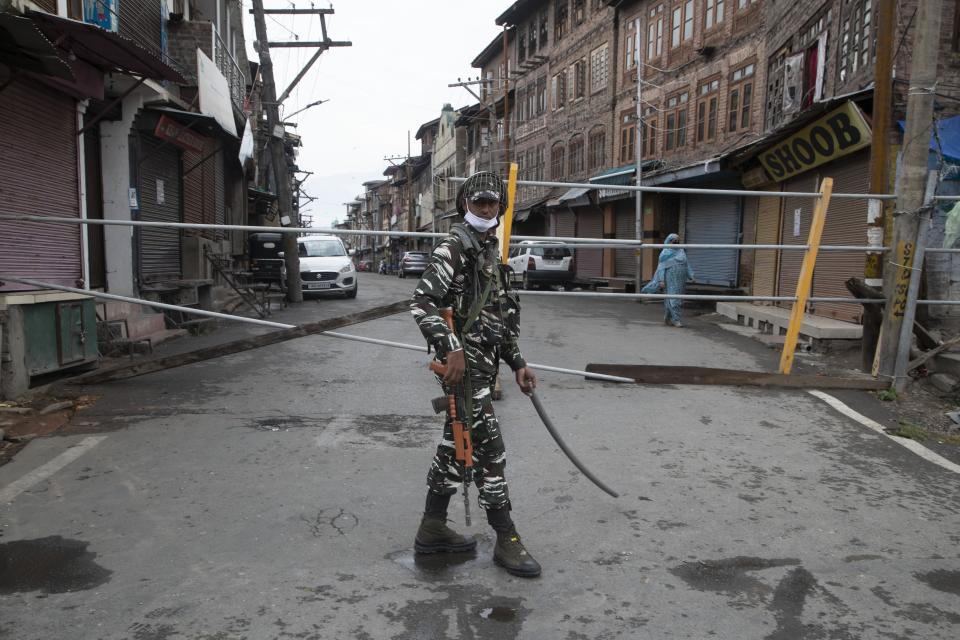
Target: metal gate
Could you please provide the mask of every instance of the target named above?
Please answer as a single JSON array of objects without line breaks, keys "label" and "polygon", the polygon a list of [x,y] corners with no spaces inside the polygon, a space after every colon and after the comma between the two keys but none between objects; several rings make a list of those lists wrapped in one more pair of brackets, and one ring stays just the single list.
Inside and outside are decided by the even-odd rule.
[{"label": "metal gate", "polygon": [[[70,97],[20,77],[0,92],[0,184],[0,211],[6,214],[43,215],[80,218],[79,189],[75,101]],[[0,241],[0,272],[29,277],[59,285],[75,286],[82,277],[80,225],[66,224],[4,221]],[[26,285],[4,284],[2,290],[20,290],[33,288]]]},{"label": "metal gate", "polygon": [[[143,133],[139,138],[139,178],[140,220],[154,222],[181,222],[181,179],[180,154],[177,148]],[[140,281],[146,283],[167,280],[175,280],[181,278],[181,235],[179,229],[145,227],[139,230],[139,267]]]},{"label": "metal gate", "polygon": [[[602,249],[591,249],[579,248],[577,252],[576,269],[576,278],[581,279],[597,278],[602,276]],[[577,237],[588,238],[603,238],[603,220],[601,212],[591,211],[581,211],[576,215],[577,231]]]},{"label": "metal gate", "polygon": [[[635,249],[619,249],[615,250],[615,276],[622,277],[636,278],[636,262]],[[615,221],[616,227],[615,237],[618,239],[636,239],[635,212],[632,210],[617,212]]]},{"label": "metal gate", "polygon": [[[695,244],[735,244],[739,243],[741,211],[741,199],[737,197],[690,195],[686,200],[685,238],[682,239],[684,243]],[[686,251],[696,282],[735,288],[737,281],[739,256],[736,249],[711,250],[703,249]]]},{"label": "metal gate", "polygon": [[[866,255],[862,252],[847,252],[821,251],[818,255],[813,281],[812,296],[817,297],[851,297],[844,282],[851,277],[863,278]],[[821,245],[862,245],[866,243],[868,201],[860,199],[830,199]],[[834,193],[869,193],[869,152],[861,152],[843,160],[830,163],[821,169],[822,176],[834,177]],[[853,304],[825,303],[812,303],[811,311],[816,315],[859,323],[862,315],[862,306]]]},{"label": "metal gate", "polygon": [[[780,198],[759,198],[755,244],[778,244],[780,240],[780,234],[782,203]],[[756,250],[755,255],[752,295],[759,296],[775,296],[777,281],[778,252],[774,250]],[[781,190],[781,185],[777,184],[769,187],[765,190],[772,191]]]}]

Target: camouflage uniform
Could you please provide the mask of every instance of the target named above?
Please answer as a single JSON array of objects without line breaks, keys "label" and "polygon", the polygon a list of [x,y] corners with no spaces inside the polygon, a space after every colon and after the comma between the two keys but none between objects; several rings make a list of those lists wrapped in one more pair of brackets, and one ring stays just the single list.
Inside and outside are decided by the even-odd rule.
[{"label": "camouflage uniform", "polygon": [[[457,224],[450,235],[434,250],[431,260],[413,295],[412,313],[426,339],[436,352],[439,361],[450,351],[463,348],[467,367],[463,384],[466,389],[472,390],[472,433],[474,457],[474,479],[479,491],[479,504],[486,509],[501,509],[509,506],[509,494],[504,474],[505,448],[493,407],[491,394],[501,359],[515,371],[526,366],[517,344],[519,324],[519,306],[517,294],[510,290],[507,269],[501,265],[497,238],[491,233],[484,241],[480,232],[465,224]],[[430,492],[447,496],[454,494],[462,480],[462,471],[455,459],[451,417],[447,415],[442,438],[427,477]],[[486,302],[468,331],[462,332],[473,307],[481,298],[489,285]],[[451,333],[437,309],[453,307],[456,333]]]}]

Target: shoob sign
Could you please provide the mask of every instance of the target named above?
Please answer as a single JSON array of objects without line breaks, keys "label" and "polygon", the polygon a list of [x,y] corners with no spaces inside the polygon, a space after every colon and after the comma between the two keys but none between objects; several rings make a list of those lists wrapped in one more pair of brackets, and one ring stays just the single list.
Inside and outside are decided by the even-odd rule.
[{"label": "shoob sign", "polygon": [[762,153],[760,157],[761,164],[772,179],[779,181],[805,172],[818,166],[854,152],[870,145],[872,138],[871,129],[857,106],[853,102],[848,102],[782,142]]}]

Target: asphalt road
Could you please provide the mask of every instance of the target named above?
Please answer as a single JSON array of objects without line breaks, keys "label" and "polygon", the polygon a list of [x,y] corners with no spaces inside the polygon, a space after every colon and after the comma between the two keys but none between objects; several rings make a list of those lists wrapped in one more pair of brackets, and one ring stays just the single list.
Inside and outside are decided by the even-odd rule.
[{"label": "asphalt road", "polygon": [[[411,547],[422,507],[425,474],[441,428],[428,403],[438,392],[421,354],[317,336],[92,389],[102,399],[77,414],[67,434],[35,440],[0,470],[0,490],[25,489],[0,508],[0,639],[131,639],[140,640],[273,638],[462,639],[761,638],[956,638],[960,631],[960,476],[917,457],[886,438],[846,419],[809,394],[703,387],[643,387],[591,382],[572,376],[541,374],[540,395],[574,452],[622,496],[616,500],[598,491],[565,460],[511,380],[497,407],[510,456],[507,469],[519,532],[545,571],[536,581],[510,577],[491,562],[492,532],[474,518],[480,547],[475,557],[416,557]],[[522,350],[534,362],[580,369],[590,362],[684,364],[766,370],[772,353],[692,316],[686,329],[664,327],[659,306],[527,296],[524,300]],[[331,317],[407,296],[415,281],[363,273],[358,299],[312,301],[274,316],[285,323]],[[401,314],[344,331],[418,344],[423,342],[410,316]],[[262,330],[231,326],[211,336],[183,339],[167,347],[171,352]],[[459,496],[450,515],[464,529]]]}]

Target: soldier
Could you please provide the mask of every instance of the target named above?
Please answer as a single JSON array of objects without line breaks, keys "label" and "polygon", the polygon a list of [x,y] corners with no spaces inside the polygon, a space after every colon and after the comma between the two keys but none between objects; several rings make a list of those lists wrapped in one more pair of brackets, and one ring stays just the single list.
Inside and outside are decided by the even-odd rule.
[{"label": "soldier", "polygon": [[[448,369],[440,384],[452,392],[461,384],[473,441],[474,479],[479,492],[479,502],[497,536],[493,560],[514,576],[539,577],[542,568],[524,548],[510,515],[511,505],[504,470],[506,459],[503,441],[492,404],[491,394],[501,359],[515,372],[516,381],[524,392],[535,388],[536,377],[523,358],[517,344],[519,324],[519,306],[517,294],[509,289],[508,270],[501,264],[498,241],[493,230],[507,207],[503,181],[491,172],[478,172],[469,177],[458,190],[456,204],[466,223],[453,224],[450,235],[438,245],[413,295],[412,313],[429,344]],[[476,549],[476,540],[456,533],[446,525],[448,504],[463,479],[463,468],[456,462],[451,419],[448,414],[443,435],[427,476],[428,490],[425,511],[415,539],[415,548],[418,553],[468,552]],[[453,308],[455,332],[451,332],[438,309]]]}]

